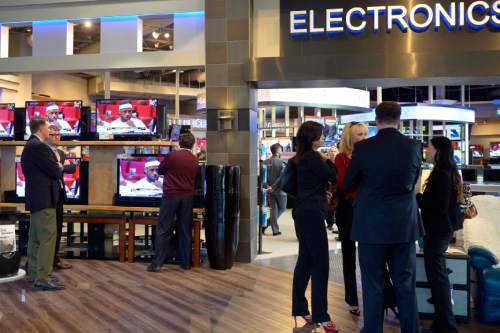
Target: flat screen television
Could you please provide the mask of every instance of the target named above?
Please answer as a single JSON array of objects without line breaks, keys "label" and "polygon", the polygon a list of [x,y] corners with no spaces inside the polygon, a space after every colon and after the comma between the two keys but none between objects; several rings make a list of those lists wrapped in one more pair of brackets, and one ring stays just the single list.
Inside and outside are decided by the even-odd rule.
[{"label": "flat screen television", "polygon": [[490,142],[490,157],[500,157],[500,142]]},{"label": "flat screen television", "polygon": [[163,176],[158,175],[158,168],[165,155],[143,155],[133,156],[133,155],[117,159],[117,188],[115,198],[115,203],[122,205],[143,205],[150,206],[158,204],[163,194]]},{"label": "flat screen television", "polygon": [[158,101],[155,99],[145,99],[141,100],[135,99],[101,99],[96,101],[95,124],[95,130],[100,137],[106,135],[136,137],[151,137],[157,135],[157,117]]},{"label": "flat screen television", "polygon": [[[66,197],[66,203],[73,204],[87,204],[88,200],[88,163],[78,158],[67,158],[64,165],[75,165],[76,169],[75,173],[71,174],[63,174]],[[20,199],[25,197],[25,185],[26,181],[21,166],[21,157],[16,157],[15,161],[16,163],[16,196]]]},{"label": "flat screen television", "polygon": [[87,122],[84,115],[82,115],[82,101],[78,100],[74,100],[72,101],[27,101],[25,104],[26,116],[25,133],[28,137],[31,134],[29,126],[29,120],[35,117],[47,118],[48,122],[59,127],[61,133],[61,137],[72,138],[80,137],[84,131],[85,133],[84,126]]},{"label": "flat screen television", "polygon": [[482,158],[483,156],[483,147],[480,145],[469,145],[469,150],[471,153],[473,158]]},{"label": "flat screen television", "polygon": [[15,103],[0,103],[0,140],[13,139],[14,137],[14,127],[15,107]]}]

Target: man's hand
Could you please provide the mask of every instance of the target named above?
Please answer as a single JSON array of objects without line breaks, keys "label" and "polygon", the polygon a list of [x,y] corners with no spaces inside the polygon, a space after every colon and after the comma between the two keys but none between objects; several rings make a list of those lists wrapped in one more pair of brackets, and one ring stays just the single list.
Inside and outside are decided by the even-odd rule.
[{"label": "man's hand", "polygon": [[267,193],[272,193],[273,192],[273,188],[272,187],[268,187],[266,190]]}]

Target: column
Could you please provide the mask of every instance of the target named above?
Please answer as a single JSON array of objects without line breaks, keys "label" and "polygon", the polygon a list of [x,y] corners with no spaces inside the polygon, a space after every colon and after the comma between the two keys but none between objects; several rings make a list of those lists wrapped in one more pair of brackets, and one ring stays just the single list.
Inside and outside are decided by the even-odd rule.
[{"label": "column", "polygon": [[431,84],[431,86],[428,86],[428,102],[429,104],[433,104],[434,102],[434,88]]},{"label": "column", "polygon": [[107,17],[101,19],[101,26],[100,53],[102,54],[119,53],[131,53],[142,52],[143,44],[143,27],[142,20],[137,17],[131,16],[133,17],[123,17],[117,18]]},{"label": "column", "polygon": [[175,85],[176,89],[175,102],[175,115],[176,119],[179,119],[180,117],[180,90],[179,92],[180,84],[180,71],[178,70],[176,70],[175,75]]},{"label": "column", "polygon": [[378,86],[376,89],[376,95],[377,101],[377,105],[381,103],[382,103],[383,99],[383,92],[382,87]]},{"label": "column", "polygon": [[298,126],[299,124],[299,128],[300,126],[304,121],[304,107],[302,106],[300,107],[299,108],[299,123]]},{"label": "column", "polygon": [[[251,58],[250,49],[251,42],[250,38],[251,6],[251,0],[205,0],[206,82],[207,106],[207,161],[209,165],[218,164],[240,164],[242,169],[241,189],[239,243],[237,253],[237,260],[241,262],[250,262],[255,258],[257,251],[258,220],[257,215],[257,170],[258,152],[257,143],[258,139],[257,128],[257,92],[247,83],[248,73],[247,65]],[[230,117],[232,122],[229,126],[221,117]]]},{"label": "column", "polygon": [[109,71],[105,72],[104,73],[104,98],[106,99],[110,99],[111,97],[111,75]]},{"label": "column", "polygon": [[0,58],[7,58],[9,55],[9,27],[0,25]]},{"label": "column", "polygon": [[290,108],[289,106],[285,106],[285,122],[286,132],[285,134],[288,138],[290,135],[290,128],[289,130],[290,124]]},{"label": "column", "polygon": [[56,56],[73,55],[73,31],[74,25],[65,20],[58,21],[33,21],[33,47],[32,52],[33,56]]},{"label": "column", "polygon": [[272,106],[271,111],[271,118],[272,132],[272,136],[273,138],[276,137],[276,106]]}]

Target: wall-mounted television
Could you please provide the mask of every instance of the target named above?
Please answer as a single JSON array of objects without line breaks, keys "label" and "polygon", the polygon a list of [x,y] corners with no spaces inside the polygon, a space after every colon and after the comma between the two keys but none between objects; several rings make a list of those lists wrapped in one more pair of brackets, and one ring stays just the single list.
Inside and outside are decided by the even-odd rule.
[{"label": "wall-mounted television", "polygon": [[82,111],[82,101],[78,100],[74,100],[72,101],[27,101],[25,104],[26,116],[25,133],[28,137],[31,134],[29,126],[30,119],[34,117],[46,118],[50,124],[56,125],[60,128],[61,136],[62,138],[67,137],[71,138],[80,137],[82,133],[86,132],[87,115]]},{"label": "wall-mounted television", "polygon": [[158,101],[155,99],[101,99],[96,101],[95,126],[95,130],[100,137],[104,135],[143,137],[151,137],[157,135],[157,123]]},{"label": "wall-mounted television", "polygon": [[500,157],[500,142],[490,142],[490,157]]},{"label": "wall-mounted television", "polygon": [[0,140],[10,139],[14,139],[14,127],[15,107],[15,103],[0,103]]},{"label": "wall-mounted television", "polygon": [[115,198],[115,203],[123,205],[144,205],[148,206],[158,204],[163,194],[163,176],[158,175],[158,168],[165,155],[138,155],[136,156],[129,156],[117,159],[117,186]]},{"label": "wall-mounted television", "polygon": [[[65,203],[74,204],[88,204],[88,162],[83,161],[79,158],[67,158],[64,165],[75,165],[76,169],[75,173],[69,174],[67,173],[63,174],[64,183],[66,195],[66,199]],[[26,182],[21,165],[21,157],[16,157],[15,161],[16,163],[16,196],[20,199],[25,197],[25,186]]]}]

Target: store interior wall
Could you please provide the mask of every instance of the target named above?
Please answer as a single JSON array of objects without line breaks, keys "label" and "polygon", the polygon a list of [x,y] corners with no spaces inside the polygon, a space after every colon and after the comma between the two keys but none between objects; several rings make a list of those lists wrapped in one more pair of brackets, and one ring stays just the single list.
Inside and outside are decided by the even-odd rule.
[{"label": "store interior wall", "polygon": [[34,74],[32,81],[32,89],[33,97],[36,99],[42,96],[46,99],[65,100],[82,100],[84,105],[91,105],[91,100],[87,92],[87,80],[82,78],[66,74]]}]

